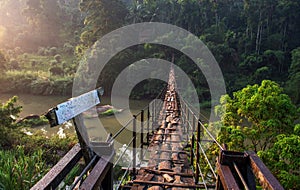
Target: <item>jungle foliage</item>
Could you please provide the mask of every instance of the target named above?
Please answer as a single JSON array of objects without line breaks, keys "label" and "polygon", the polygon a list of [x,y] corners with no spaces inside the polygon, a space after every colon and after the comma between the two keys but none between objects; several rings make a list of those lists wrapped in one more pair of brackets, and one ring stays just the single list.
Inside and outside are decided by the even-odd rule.
[{"label": "jungle foliage", "polygon": [[[97,55],[94,44],[106,34],[120,27],[140,22],[160,22],[172,24],[185,29],[192,33],[205,43],[215,57],[223,73],[228,94],[221,97],[220,105],[216,107],[216,112],[221,118],[220,122],[213,124],[222,128],[218,138],[222,142],[227,143],[230,149],[235,150],[255,149],[286,189],[299,189],[299,126],[297,122],[299,117],[296,105],[300,105],[300,0],[294,0],[152,0],[0,0],[0,92],[18,92],[38,94],[70,94],[74,77],[79,64],[84,64],[86,70],[91,73],[95,69],[88,62],[85,55],[91,53]],[[152,44],[142,44],[125,49],[113,57],[105,67],[97,80],[99,85],[105,88],[106,96],[110,94],[113,83],[122,70],[136,61],[147,58],[157,58],[175,62],[191,79],[203,104],[210,105],[210,91],[204,75],[190,59],[181,52],[168,47]],[[39,146],[48,148],[53,146],[59,150],[58,141],[65,145],[69,143],[53,140],[46,141],[42,138],[30,138],[19,132],[20,126],[14,122],[21,108],[15,106],[16,99],[14,98],[0,108],[0,131],[1,137],[0,148],[6,149],[12,146],[15,148],[26,144],[24,152],[28,156],[26,147]],[[143,81],[136,86],[131,94],[133,98],[154,98],[161,90],[162,82],[152,79]],[[36,150],[32,155],[47,155],[34,148],[27,151]],[[184,48],[194,50],[188,44],[189,38],[183,40],[186,44]],[[87,82],[94,79],[85,78]],[[23,149],[15,149],[22,153]]]},{"label": "jungle foliage", "polygon": [[[56,73],[59,78],[64,78],[65,74],[73,76],[80,61],[84,61],[84,55],[86,50],[92,47],[94,43],[106,34],[120,27],[134,23],[147,22],[162,22],[172,24],[185,29],[197,36],[205,43],[214,55],[222,70],[225,78],[227,92],[231,94],[249,84],[256,84],[265,79],[272,80],[283,86],[286,93],[291,96],[294,103],[299,104],[299,91],[296,87],[300,83],[297,70],[299,61],[296,54],[299,54],[300,35],[300,2],[296,0],[264,0],[260,1],[254,0],[224,0],[220,1],[196,0],[185,1],[169,0],[158,0],[154,1],[142,0],[102,0],[98,1],[88,0],[62,0],[58,1],[46,0],[3,0],[0,5],[1,18],[0,23],[0,45],[3,49],[0,54],[0,67],[12,70],[23,70],[24,67],[17,56],[28,52],[42,56],[54,56],[61,53],[62,61],[58,62],[54,59],[46,62],[37,60],[34,65],[43,65],[48,73]],[[152,57],[164,59],[171,61],[174,53],[174,62],[187,73],[197,88],[197,92],[201,100],[206,101],[210,100],[209,90],[205,78],[193,62],[180,52],[170,48],[146,44],[132,47],[120,52],[110,60],[98,79],[98,85],[103,86],[108,96],[114,80],[125,67],[138,60]],[[158,92],[158,87],[163,83],[153,80],[141,82],[132,94],[135,98],[145,98],[155,96]],[[34,79],[40,86],[49,86],[53,83]],[[51,86],[48,90],[39,90],[38,93],[52,94]],[[66,54],[72,56],[72,60],[65,60]],[[14,58],[19,64],[11,64]],[[71,84],[64,83],[65,87],[69,88]],[[25,62],[31,62],[36,60],[28,59]],[[67,93],[60,91],[56,93]],[[18,90],[18,87],[11,90]]]},{"label": "jungle foliage", "polygon": [[57,163],[60,158],[77,142],[73,135],[63,139],[58,138],[58,136],[54,136],[47,138],[38,132],[31,136],[29,136],[23,132],[24,127],[30,127],[25,124],[16,122],[19,114],[22,108],[17,105],[17,97],[14,97],[5,103],[0,103],[0,133],[1,137],[0,142],[0,189],[28,189],[34,185],[53,165]]},{"label": "jungle foliage", "polygon": [[[300,153],[299,144],[300,140],[299,131],[300,127],[297,121],[300,115],[300,109],[295,106],[287,95],[283,93],[283,89],[275,82],[268,80],[263,80],[261,84],[249,85],[241,90],[233,93],[233,97],[226,95],[220,98],[220,105],[216,106],[215,110],[217,115],[221,118],[220,121],[212,124],[213,127],[220,129],[217,139],[220,143],[227,144],[228,149],[237,151],[254,150],[262,158],[264,162],[286,189],[299,189],[299,182],[300,178],[299,171],[299,159]],[[210,151],[214,151],[217,147],[211,147]]]},{"label": "jungle foliage", "polygon": [[[80,3],[80,8],[87,16],[84,23],[85,27],[81,35],[82,43],[88,47],[104,35],[118,27],[134,23],[145,22],[161,22],[173,24],[183,28],[196,35],[209,47],[219,64],[223,72],[229,94],[240,89],[249,84],[256,84],[265,79],[273,80],[285,87],[286,92],[291,95],[295,103],[299,103],[299,95],[298,88],[294,88],[299,82],[295,67],[299,61],[296,55],[300,43],[299,36],[300,30],[299,25],[300,15],[298,10],[300,6],[299,0],[276,0],[272,1],[266,0],[259,1],[253,0],[237,0],[207,1],[203,0],[177,1],[173,0],[139,1],[124,1],[114,0],[108,2],[104,0],[100,1],[85,0]],[[175,64],[179,65],[189,76],[197,88],[197,93],[202,100],[209,100],[208,87],[205,80],[201,73],[189,59],[182,53],[169,48],[146,44],[128,49],[116,55],[102,73],[98,82],[105,87],[107,92],[110,92],[110,87],[116,77],[122,69],[137,60],[144,58],[155,57],[172,61],[172,54],[175,54]],[[135,92],[139,97],[150,96],[144,93],[152,86],[145,81],[143,85],[144,89]],[[96,15],[92,12],[96,10],[100,10]],[[111,25],[106,25],[107,21]],[[157,86],[162,84],[158,82]],[[111,21],[112,15],[114,19]]]}]

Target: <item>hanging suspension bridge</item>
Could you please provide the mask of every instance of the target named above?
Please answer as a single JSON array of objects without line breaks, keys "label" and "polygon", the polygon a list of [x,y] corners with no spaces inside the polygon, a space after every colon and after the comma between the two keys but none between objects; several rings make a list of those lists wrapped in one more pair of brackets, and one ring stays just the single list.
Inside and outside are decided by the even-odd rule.
[{"label": "hanging suspension bridge", "polygon": [[[85,162],[85,166],[69,189],[101,189],[108,190],[112,189],[155,190],[168,189],[172,190],[191,189],[256,189],[258,181],[263,189],[284,189],[254,152],[250,151],[242,152],[237,152],[226,150],[226,146],[219,143],[201,121],[200,114],[195,112],[192,106],[188,103],[177,93],[174,70],[171,68],[167,85],[159,96],[160,101],[153,101],[130,120],[117,132],[108,136],[106,142],[85,141],[89,139],[87,129],[82,120],[82,112],[100,103],[102,93],[100,89],[95,90],[74,98],[52,109],[46,114],[51,126],[56,126],[68,120],[73,120],[79,143],[72,148],[41,180],[31,188],[32,190],[43,189],[56,189],[72,169],[83,158]],[[129,128],[132,129],[131,137],[123,152],[116,156],[114,148],[114,142],[117,137]],[[124,157],[131,148],[132,159],[126,167],[122,167],[123,175],[117,180],[113,180],[113,173],[120,169],[118,165]],[[218,156],[209,155],[206,150],[212,145],[220,151]],[[70,109],[65,105],[73,105]],[[94,101],[84,101],[86,98]],[[74,106],[81,107],[74,110]]]}]

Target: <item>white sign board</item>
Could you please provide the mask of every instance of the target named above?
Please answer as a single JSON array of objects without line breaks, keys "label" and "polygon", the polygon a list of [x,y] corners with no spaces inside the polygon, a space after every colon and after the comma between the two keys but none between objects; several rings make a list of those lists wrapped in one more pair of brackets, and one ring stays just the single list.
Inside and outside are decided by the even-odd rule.
[{"label": "white sign board", "polygon": [[77,97],[72,98],[66,102],[59,104],[57,107],[56,113],[57,119],[58,124],[61,124],[73,118],[83,112],[87,110],[100,103],[100,99],[98,95],[97,90],[94,90],[87,93],[81,95]]}]

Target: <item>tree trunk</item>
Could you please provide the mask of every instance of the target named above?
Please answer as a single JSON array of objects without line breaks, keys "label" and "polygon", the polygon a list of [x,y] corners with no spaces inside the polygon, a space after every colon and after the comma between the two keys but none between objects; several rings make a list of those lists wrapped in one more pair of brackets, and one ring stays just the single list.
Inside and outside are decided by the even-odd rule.
[{"label": "tree trunk", "polygon": [[260,44],[261,32],[262,26],[262,22],[261,20],[262,14],[260,10],[258,25],[257,28],[256,43],[256,53],[259,54]]}]

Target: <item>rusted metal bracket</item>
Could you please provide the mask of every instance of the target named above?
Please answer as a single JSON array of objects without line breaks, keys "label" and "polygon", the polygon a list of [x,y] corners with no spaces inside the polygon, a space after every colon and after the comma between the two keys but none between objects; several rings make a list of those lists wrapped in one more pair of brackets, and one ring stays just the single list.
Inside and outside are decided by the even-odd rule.
[{"label": "rusted metal bracket", "polygon": [[253,172],[256,177],[259,181],[260,184],[262,185],[263,189],[270,189],[283,190],[283,188],[276,178],[274,177],[270,171],[260,159],[255,152],[251,151],[248,151],[246,152],[250,160],[250,164]]},{"label": "rusted metal bracket", "polygon": [[95,106],[100,103],[100,96],[102,96],[104,92],[103,88],[99,88],[91,91],[76,97],[74,97],[65,102],[64,102],[49,110],[45,115],[49,122],[51,127],[54,127],[72,119],[75,126],[76,133],[81,147],[85,162],[87,164],[89,163],[94,155],[93,151],[91,150],[90,145],[89,139],[86,126],[84,124],[82,113],[87,110]]},{"label": "rusted metal bracket", "polygon": [[[112,163],[115,152],[113,148],[113,140],[109,144],[101,143],[101,146],[97,146],[100,144],[96,144],[98,150],[105,155],[95,155],[94,158],[95,162],[88,164],[87,168],[82,171],[84,172],[90,170],[90,172],[86,179],[82,182],[82,183],[79,187],[79,189],[91,190],[97,187],[101,186],[105,189],[113,189],[113,165]],[[30,190],[54,189],[63,181],[66,176],[73,168],[78,162],[82,158],[83,154],[82,149],[78,143],[48,172],[37,184],[35,184]]]},{"label": "rusted metal bracket", "polygon": [[222,150],[220,153],[219,159],[217,161],[218,180],[217,181],[217,190],[241,189],[252,190],[256,190],[256,181],[255,177],[257,178],[261,186],[265,189],[275,189],[284,190],[280,184],[254,152],[236,152],[232,151]]},{"label": "rusted metal bracket", "polygon": [[[88,190],[97,188],[101,186],[104,189],[113,189],[112,171],[113,169],[112,161],[115,153],[114,148],[114,142],[110,134],[106,142],[90,142],[86,127],[83,120],[82,113],[87,110],[100,103],[100,96],[103,95],[103,89],[101,88],[86,93],[80,96],[72,98],[66,102],[60,104],[56,107],[49,110],[46,116],[51,126],[54,127],[72,119],[73,121],[79,142],[79,144],[75,145],[37,184],[32,187],[32,190],[49,189],[54,189],[63,181],[66,176],[83,156],[85,161],[86,165],[78,178],[74,182],[71,188],[72,188],[79,184],[79,189],[84,189]],[[82,177],[87,174],[87,170],[91,172],[84,181]],[[78,182],[83,181],[81,185]]]},{"label": "rusted metal bracket", "polygon": [[112,166],[112,161],[114,154],[114,152],[112,152],[111,155],[102,156],[92,170],[86,179],[85,179],[80,187],[81,190],[91,190],[97,187],[103,186],[101,187],[104,189],[113,189],[113,185]]},{"label": "rusted metal bracket", "polygon": [[82,150],[78,143],[55,165],[37,184],[35,184],[30,190],[54,189],[57,187],[66,176],[73,168],[80,159],[82,156]]}]

